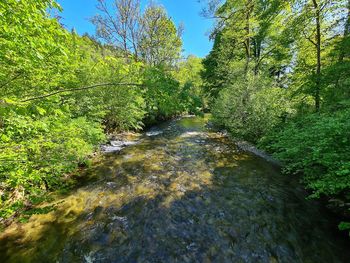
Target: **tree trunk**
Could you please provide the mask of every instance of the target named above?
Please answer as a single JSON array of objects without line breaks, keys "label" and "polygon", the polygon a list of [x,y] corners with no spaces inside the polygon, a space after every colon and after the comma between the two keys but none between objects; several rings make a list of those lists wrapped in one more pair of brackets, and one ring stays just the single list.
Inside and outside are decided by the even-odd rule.
[{"label": "tree trunk", "polygon": [[[344,29],[343,42],[348,36],[349,38],[350,32],[350,0],[348,0],[348,4],[347,5],[348,11],[347,18]],[[344,59],[345,55],[345,51],[344,42],[341,46],[341,48],[339,58],[339,62],[342,62]]]},{"label": "tree trunk", "polygon": [[242,123],[245,123],[247,118],[247,114],[245,108],[248,103],[249,99],[249,84],[248,79],[249,67],[251,56],[251,46],[250,33],[251,27],[250,29],[252,7],[251,4],[251,0],[247,0],[245,8],[246,8],[246,15],[245,19],[246,19],[245,23],[246,39],[244,40],[244,44],[246,52],[246,59],[244,71],[244,77],[246,82],[245,89],[243,92],[242,97],[243,112],[242,117]]},{"label": "tree trunk", "polygon": [[321,86],[320,88],[321,82],[321,32],[321,18],[319,4],[318,6],[317,0],[312,0],[313,4],[313,7],[315,11],[316,32],[316,40],[317,60],[316,74],[315,89],[315,108],[316,112],[320,112],[320,94]]},{"label": "tree trunk", "polygon": [[246,32],[245,46],[246,54],[246,60],[244,72],[246,78],[248,73],[249,68],[250,58],[251,54],[250,53],[251,46],[250,37],[250,7],[249,5],[250,1],[247,2],[246,11],[246,24],[245,28]]},{"label": "tree trunk", "polygon": [[258,38],[256,38],[254,42],[254,55],[255,61],[254,72],[255,76],[259,75],[260,67],[261,50],[261,40]]},{"label": "tree trunk", "polygon": [[[342,41],[339,46],[339,55],[338,62],[339,64],[343,63],[346,54],[346,50],[347,38],[349,37],[350,33],[350,0],[348,0],[347,9],[348,9],[347,18],[345,23],[343,37]],[[340,87],[339,86],[340,79],[342,74],[338,74],[336,77],[335,84],[335,89],[338,90],[339,90]],[[349,92],[348,94],[350,94]]]}]

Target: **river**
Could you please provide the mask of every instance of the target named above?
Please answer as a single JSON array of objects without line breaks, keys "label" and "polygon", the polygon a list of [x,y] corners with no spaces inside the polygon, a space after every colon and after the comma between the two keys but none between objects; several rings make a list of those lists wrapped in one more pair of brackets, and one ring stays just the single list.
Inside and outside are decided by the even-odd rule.
[{"label": "river", "polygon": [[329,216],[317,202],[305,199],[306,193],[297,180],[281,174],[279,167],[251,153],[241,150],[224,135],[206,128],[206,119],[199,117],[187,117],[165,123],[134,139],[137,143],[129,146],[117,153],[105,154],[100,162],[84,172],[84,176],[90,178],[85,184],[70,193],[56,197],[53,203],[57,209],[45,214],[33,215],[27,223],[14,224],[0,234],[0,262],[7,262],[70,262],[195,262],[290,263],[294,262],[317,263],[350,262],[349,243],[334,230],[334,224],[329,223]]}]

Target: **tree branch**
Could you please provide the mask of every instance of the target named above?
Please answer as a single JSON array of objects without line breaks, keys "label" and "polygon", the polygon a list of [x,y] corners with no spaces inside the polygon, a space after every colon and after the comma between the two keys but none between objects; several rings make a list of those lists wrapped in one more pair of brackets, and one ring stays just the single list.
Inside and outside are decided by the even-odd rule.
[{"label": "tree branch", "polygon": [[0,89],[3,88],[12,82],[20,77],[21,77],[21,76],[23,73],[23,71],[19,71],[21,72],[18,72],[15,76],[8,80],[3,83],[0,84]]},{"label": "tree branch", "polygon": [[99,84],[96,84],[89,86],[78,88],[65,89],[57,91],[39,96],[30,98],[20,101],[21,103],[30,101],[37,100],[53,96],[61,93],[68,92],[72,92],[86,90],[104,86],[143,86],[142,84],[132,83],[103,83]]},{"label": "tree branch", "polygon": [[302,32],[305,38],[311,43],[315,46],[317,47],[317,43],[313,40],[312,41],[311,37],[307,36],[304,30],[302,30]]}]

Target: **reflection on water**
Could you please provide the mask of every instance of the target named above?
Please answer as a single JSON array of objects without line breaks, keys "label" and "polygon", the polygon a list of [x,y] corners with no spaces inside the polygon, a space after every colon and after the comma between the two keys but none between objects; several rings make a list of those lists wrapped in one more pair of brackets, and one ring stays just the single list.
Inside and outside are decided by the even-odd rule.
[{"label": "reflection on water", "polygon": [[278,168],[253,154],[241,151],[226,138],[205,128],[205,118],[189,117],[155,127],[136,144],[125,148],[120,153],[106,155],[102,162],[89,170],[87,174],[95,176],[95,180],[64,197],[56,198],[56,210],[44,215],[35,215],[25,224],[11,226],[0,237],[0,262],[190,262],[318,262],[350,262],[345,241],[337,240],[315,202],[305,201],[305,194],[298,184],[289,178],[281,175]]}]

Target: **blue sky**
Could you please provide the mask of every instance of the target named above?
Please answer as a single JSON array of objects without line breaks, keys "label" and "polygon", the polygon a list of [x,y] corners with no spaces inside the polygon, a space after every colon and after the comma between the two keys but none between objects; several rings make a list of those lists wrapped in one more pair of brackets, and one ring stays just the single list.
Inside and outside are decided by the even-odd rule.
[{"label": "blue sky", "polygon": [[[177,25],[181,22],[183,22],[185,26],[185,31],[183,36],[184,48],[184,55],[193,54],[200,57],[205,57],[209,52],[211,50],[212,44],[209,40],[207,34],[211,28],[213,22],[200,16],[200,11],[203,5],[197,1],[199,0],[158,0],[157,2],[166,8],[169,16],[174,20]],[[60,15],[63,19],[61,21],[69,30],[74,27],[80,35],[86,32],[90,34],[94,34],[95,30],[94,26],[88,20],[97,13],[96,6],[96,0],[57,0],[64,10]],[[148,0],[141,0],[143,6]]]}]

